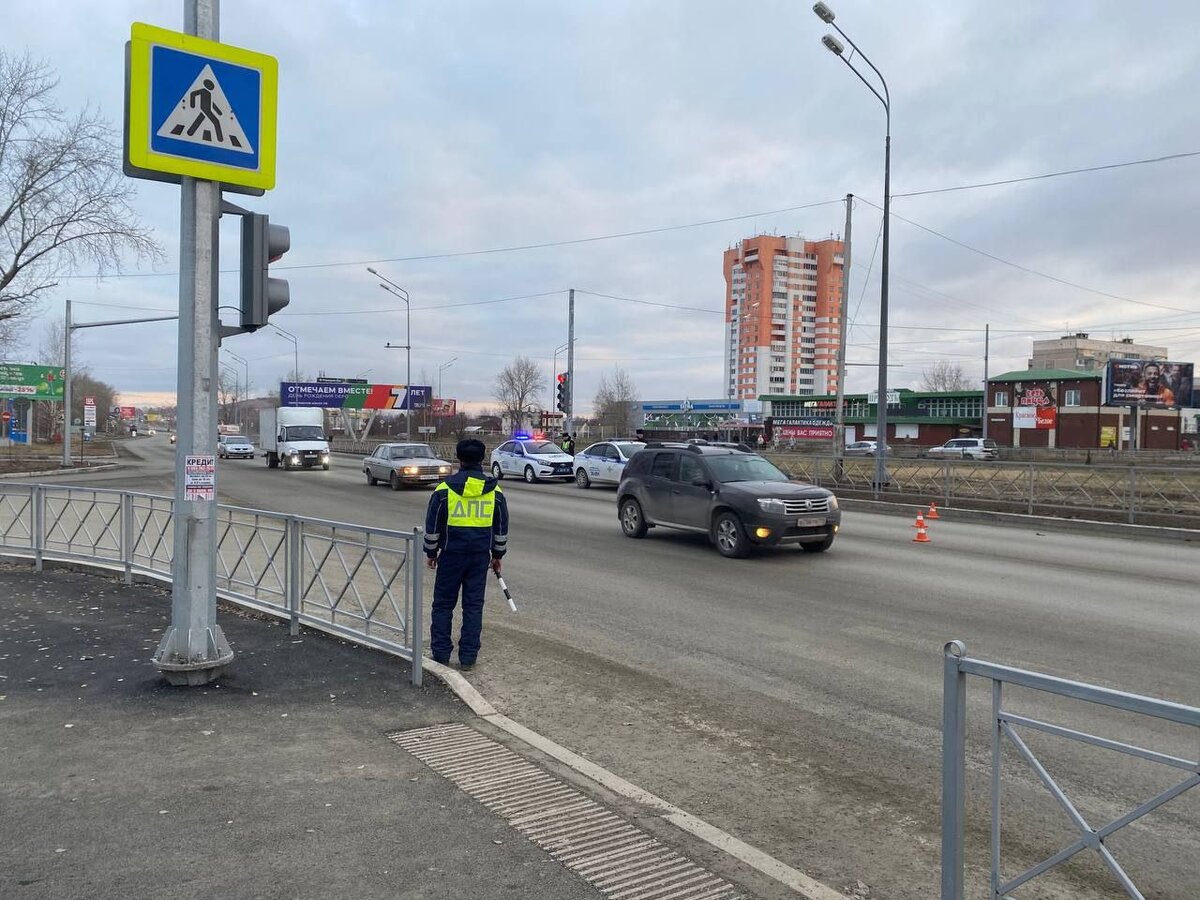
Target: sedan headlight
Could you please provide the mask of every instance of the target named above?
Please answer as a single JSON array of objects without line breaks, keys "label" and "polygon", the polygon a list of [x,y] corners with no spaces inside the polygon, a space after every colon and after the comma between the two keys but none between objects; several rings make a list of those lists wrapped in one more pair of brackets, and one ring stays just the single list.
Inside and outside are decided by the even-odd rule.
[{"label": "sedan headlight", "polygon": [[407,466],[403,468],[403,474],[409,475],[413,475],[418,474],[419,468],[415,466]]},{"label": "sedan headlight", "polygon": [[762,498],[757,501],[759,506],[766,513],[778,515],[784,515],[786,511],[786,505],[783,500],[776,498]]},{"label": "sedan headlight", "polygon": [[443,466],[438,469],[439,474],[449,474],[451,470],[449,466]]}]

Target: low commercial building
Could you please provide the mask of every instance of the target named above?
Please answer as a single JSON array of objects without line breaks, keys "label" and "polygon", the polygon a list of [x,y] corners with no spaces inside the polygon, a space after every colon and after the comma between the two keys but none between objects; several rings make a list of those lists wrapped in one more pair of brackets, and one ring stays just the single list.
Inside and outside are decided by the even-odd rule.
[{"label": "low commercial building", "polygon": [[988,435],[1002,446],[1045,448],[1101,448],[1163,450],[1180,450],[1183,421],[1180,408],[1170,408],[1105,405],[1102,374],[1056,369],[1015,370],[988,379]]},{"label": "low commercial building", "polygon": [[[983,423],[983,391],[919,392],[901,388],[889,392],[887,442],[891,446],[910,446],[919,447],[939,445],[953,438],[981,435]],[[832,426],[836,419],[836,396],[765,395],[761,398],[772,441],[816,441],[832,439]],[[875,403],[875,392],[843,396],[843,410],[847,443],[876,438],[877,407]]]}]

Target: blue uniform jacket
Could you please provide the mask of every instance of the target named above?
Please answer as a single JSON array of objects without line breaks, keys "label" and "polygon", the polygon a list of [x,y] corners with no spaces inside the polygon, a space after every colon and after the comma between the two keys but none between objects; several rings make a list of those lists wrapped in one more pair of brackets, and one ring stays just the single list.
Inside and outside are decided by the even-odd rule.
[{"label": "blue uniform jacket", "polygon": [[437,486],[430,498],[426,513],[424,549],[427,556],[436,557],[440,552],[461,553],[490,553],[492,558],[499,559],[505,556],[509,521],[506,499],[495,478],[484,473],[480,466],[462,468]]}]

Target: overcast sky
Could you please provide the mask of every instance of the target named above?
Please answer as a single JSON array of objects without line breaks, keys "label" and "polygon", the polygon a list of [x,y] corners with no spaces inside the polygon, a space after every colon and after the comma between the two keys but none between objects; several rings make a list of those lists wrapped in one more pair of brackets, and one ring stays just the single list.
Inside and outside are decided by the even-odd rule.
[{"label": "overcast sky", "polygon": [[[416,3],[321,0],[224,0],[221,39],[279,57],[280,115],[278,186],[264,197],[239,201],[291,227],[291,303],[277,321],[297,337],[301,372],[404,383],[405,341],[405,309],[364,270],[369,263],[412,292],[413,383],[434,382],[443,363],[443,394],[476,407],[491,404],[494,375],[518,353],[538,359],[550,382],[553,353],[567,338],[567,287],[576,294],[577,406],[589,408],[601,373],[620,365],[647,399],[722,396],[722,252],[743,237],[764,232],[823,238],[843,231],[843,203],[782,211],[856,194],[849,361],[849,390],[874,386],[878,335],[879,257],[870,266],[881,219],[884,118],[880,103],[819,41],[826,29],[804,1],[574,0]],[[1116,2],[838,2],[838,23],[888,76],[893,104],[893,193],[898,194],[1200,150],[1195,94],[1200,78],[1200,5],[1191,0],[1142,5]],[[891,254],[891,385],[917,387],[924,368],[945,358],[982,378],[985,322],[992,326],[991,372],[1026,367],[1032,340],[1080,330],[1166,345],[1173,360],[1200,358],[1200,256],[1197,252],[1200,157],[985,189],[894,199],[894,214],[1040,275],[1004,264],[894,218]],[[60,99],[72,108],[89,102],[120,123],[123,45],[135,20],[179,30],[183,0],[4,0],[2,45],[43,58],[61,73]],[[61,315],[63,298],[74,299],[78,322],[177,308],[178,187],[141,181],[136,206],[168,252],[162,264],[97,281],[92,273],[66,281],[45,304],[43,320]],[[80,355],[96,376],[115,385],[127,402],[147,403],[175,394],[176,324],[169,322],[80,332]],[[292,368],[292,343],[266,329],[224,345],[248,361],[253,393],[266,393]],[[424,259],[418,257],[581,239],[733,218],[740,220],[548,248]],[[237,267],[237,220],[223,224],[226,270]],[[237,282],[222,275],[223,302],[236,304]]]}]

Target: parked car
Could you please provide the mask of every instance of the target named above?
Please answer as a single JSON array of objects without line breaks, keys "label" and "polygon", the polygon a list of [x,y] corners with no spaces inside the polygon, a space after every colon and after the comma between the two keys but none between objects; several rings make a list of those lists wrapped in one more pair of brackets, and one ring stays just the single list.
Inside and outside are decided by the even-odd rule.
[{"label": "parked car", "polygon": [[253,459],[255,454],[255,448],[248,438],[242,435],[221,434],[218,438],[217,448],[218,456],[222,458],[242,458]]},{"label": "parked car", "polygon": [[491,471],[498,480],[506,475],[521,476],[530,484],[543,479],[569,480],[575,477],[572,462],[574,458],[550,441],[532,440],[511,440],[503,443],[493,450],[490,457]]},{"label": "parked car", "polygon": [[929,448],[924,454],[931,458],[946,458],[992,460],[999,458],[999,447],[993,439],[973,438],[957,438],[946,442],[943,446]]},{"label": "parked car", "polygon": [[[857,456],[875,456],[877,451],[878,445],[877,441],[873,440],[864,440],[850,443],[846,445],[844,455],[848,457]],[[891,455],[894,450],[889,444],[886,448],[886,454]]]},{"label": "parked car", "polygon": [[808,552],[822,552],[830,548],[840,528],[841,515],[836,497],[827,489],[793,481],[773,464],[755,452],[695,444],[649,444],[628,462],[618,489],[618,517],[625,536],[642,539],[650,528],[658,526],[705,533],[724,557],[745,557],[756,547],[795,543]]},{"label": "parked car", "polygon": [[427,443],[389,443],[379,445],[370,456],[363,459],[362,466],[368,484],[373,486],[384,480],[394,490],[399,490],[402,486],[423,485],[435,485],[453,472],[453,464],[441,459]]},{"label": "parked car", "polygon": [[646,447],[644,442],[621,440],[597,442],[574,456],[575,478],[577,486],[585,489],[594,484],[619,484],[623,470],[629,459],[638,451]]}]

